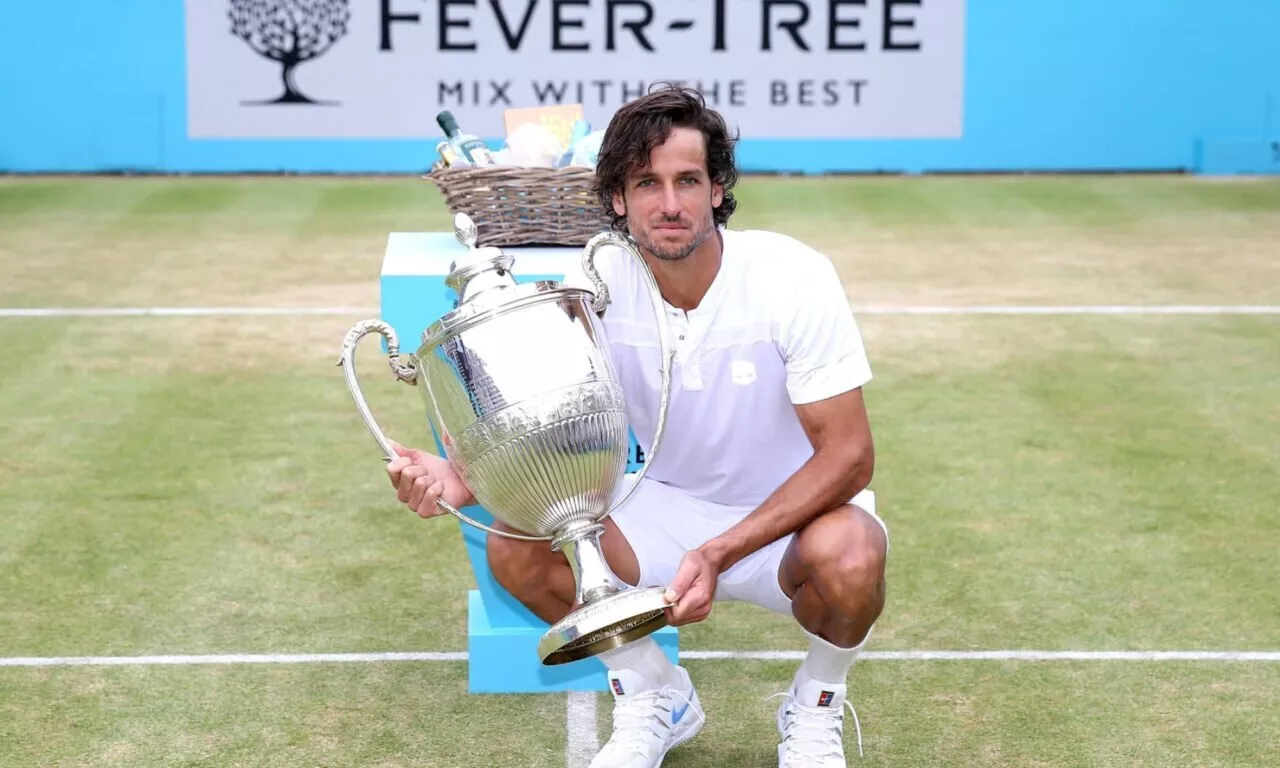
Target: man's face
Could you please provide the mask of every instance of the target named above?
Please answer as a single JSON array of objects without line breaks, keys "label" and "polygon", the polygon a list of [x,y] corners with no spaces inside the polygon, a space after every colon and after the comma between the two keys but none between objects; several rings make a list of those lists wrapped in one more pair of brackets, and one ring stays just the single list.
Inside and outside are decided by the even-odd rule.
[{"label": "man's face", "polygon": [[707,168],[704,136],[697,129],[674,128],[666,142],[655,147],[651,154],[648,167],[633,170],[628,176],[622,190],[614,193],[613,206],[618,215],[626,216],[629,231],[641,247],[663,260],[679,260],[685,258],[714,234],[713,210],[723,200],[723,187],[711,183]]}]

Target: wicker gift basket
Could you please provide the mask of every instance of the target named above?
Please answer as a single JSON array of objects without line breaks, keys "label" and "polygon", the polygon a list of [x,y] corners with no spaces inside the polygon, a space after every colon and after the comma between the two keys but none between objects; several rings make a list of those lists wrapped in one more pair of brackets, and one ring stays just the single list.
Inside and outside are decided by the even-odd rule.
[{"label": "wicker gift basket", "polygon": [[591,187],[595,175],[592,169],[580,167],[549,168],[514,166],[436,168],[428,174],[441,193],[451,213],[465,212],[477,225],[477,246],[539,245],[584,246],[591,237],[610,228],[610,223]]}]

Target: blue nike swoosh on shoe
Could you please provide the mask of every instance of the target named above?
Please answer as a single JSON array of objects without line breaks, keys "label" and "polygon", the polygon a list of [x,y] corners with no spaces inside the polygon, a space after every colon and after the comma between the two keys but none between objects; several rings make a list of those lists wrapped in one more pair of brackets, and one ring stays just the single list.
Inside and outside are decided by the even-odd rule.
[{"label": "blue nike swoosh on shoe", "polygon": [[675,708],[672,713],[672,725],[677,724],[683,717],[690,705],[687,703],[676,710]]}]

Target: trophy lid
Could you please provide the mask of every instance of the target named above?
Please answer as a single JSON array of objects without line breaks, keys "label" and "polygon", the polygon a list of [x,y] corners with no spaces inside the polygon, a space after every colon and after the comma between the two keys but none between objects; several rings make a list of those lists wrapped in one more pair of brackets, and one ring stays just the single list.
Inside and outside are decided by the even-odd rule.
[{"label": "trophy lid", "polygon": [[581,289],[566,287],[560,282],[543,280],[522,284],[517,284],[511,270],[515,258],[496,247],[476,247],[477,229],[475,223],[467,214],[460,212],[454,218],[455,236],[469,251],[452,262],[444,283],[458,295],[455,308],[427,327],[422,338],[424,348],[433,347],[499,311],[509,311],[532,303],[586,293]]},{"label": "trophy lid", "polygon": [[458,296],[459,305],[464,303],[483,290],[497,286],[512,286],[516,284],[509,271],[515,259],[496,247],[477,247],[478,229],[474,222],[466,213],[458,212],[454,218],[454,233],[459,242],[467,247],[468,253],[452,261],[445,282]]}]

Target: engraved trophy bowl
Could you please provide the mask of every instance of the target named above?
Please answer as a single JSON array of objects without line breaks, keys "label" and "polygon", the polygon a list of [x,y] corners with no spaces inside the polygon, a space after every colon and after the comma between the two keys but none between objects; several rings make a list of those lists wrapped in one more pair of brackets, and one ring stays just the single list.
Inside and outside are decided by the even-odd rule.
[{"label": "engraved trophy bowl", "polygon": [[[441,500],[440,508],[466,523],[496,535],[543,542],[566,557],[576,581],[575,609],[545,632],[537,651],[543,665],[556,665],[587,658],[652,633],[667,624],[663,587],[635,588],[622,582],[607,565],[600,542],[605,517],[625,502],[651,464],[663,435],[671,386],[672,350],[660,293],[651,272],[629,237],[605,231],[590,239],[582,255],[583,268],[595,287],[595,292],[549,280],[518,284],[511,273],[514,258],[495,247],[476,248],[476,226],[465,213],[455,216],[455,234],[469,252],[452,263],[445,283],[457,294],[457,306],[426,328],[419,349],[402,361],[397,336],[389,324],[375,318],[355,324],[344,338],[339,362],[358,410],[389,463],[398,453],[374,418],[357,382],[354,358],[359,339],[372,332],[385,337],[391,373],[420,392],[431,428],[439,437],[450,464],[473,492],[477,502],[514,533],[480,523]],[[624,395],[609,354],[601,318],[609,303],[608,288],[594,266],[595,254],[606,245],[618,246],[641,263],[660,330],[662,392],[650,456],[629,488],[618,497],[630,451]]]}]

